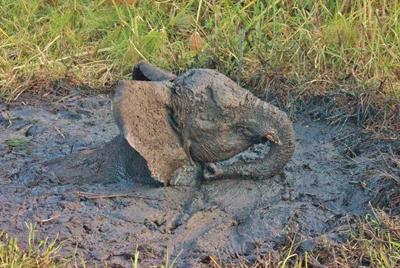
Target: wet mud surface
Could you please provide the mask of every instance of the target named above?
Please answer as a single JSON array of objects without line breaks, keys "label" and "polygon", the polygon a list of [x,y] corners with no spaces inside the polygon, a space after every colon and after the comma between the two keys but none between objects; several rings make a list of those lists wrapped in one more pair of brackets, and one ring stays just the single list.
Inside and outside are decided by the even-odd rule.
[{"label": "wet mud surface", "polygon": [[[137,247],[144,266],[160,264],[169,256],[171,260],[177,257],[177,267],[186,267],[206,263],[210,255],[231,262],[240,257],[249,260],[275,249],[285,242],[288,229],[294,230],[304,242],[304,250],[311,250],[319,238],[324,237],[340,242],[344,238],[339,231],[353,216],[369,213],[369,202],[379,187],[376,173],[384,168],[385,155],[399,149],[399,145],[371,140],[352,124],[333,126],[318,118],[318,112],[305,112],[298,114],[294,124],[296,133],[296,150],[293,158],[282,173],[269,180],[255,181],[231,179],[204,183],[196,187],[165,187],[152,182],[143,159],[133,151],[124,152],[126,144],[118,135],[118,130],[112,118],[110,97],[105,95],[87,96],[76,94],[57,100],[39,100],[34,103],[7,105],[0,102],[0,228],[25,241],[28,233],[25,223],[34,223],[40,237],[58,238],[64,243],[63,253],[77,252],[90,263],[108,263],[115,267],[128,267]],[[116,179],[110,171],[120,155],[127,153],[135,168],[126,179]]]}]

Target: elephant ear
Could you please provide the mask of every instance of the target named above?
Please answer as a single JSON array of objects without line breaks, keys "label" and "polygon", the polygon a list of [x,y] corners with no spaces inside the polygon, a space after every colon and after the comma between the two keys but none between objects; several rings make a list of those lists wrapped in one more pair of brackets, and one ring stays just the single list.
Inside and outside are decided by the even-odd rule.
[{"label": "elephant ear", "polygon": [[132,78],[133,80],[142,81],[157,81],[174,80],[176,77],[176,75],[161,69],[151,64],[143,61],[135,65],[132,71]]},{"label": "elephant ear", "polygon": [[115,95],[113,101],[113,113],[117,124],[122,134],[132,148],[136,150],[145,160],[153,178],[165,183],[168,183],[175,171],[190,162],[177,137],[170,125],[170,115],[167,106],[170,102],[171,95],[170,90],[165,82],[129,81],[122,81],[117,85]]}]

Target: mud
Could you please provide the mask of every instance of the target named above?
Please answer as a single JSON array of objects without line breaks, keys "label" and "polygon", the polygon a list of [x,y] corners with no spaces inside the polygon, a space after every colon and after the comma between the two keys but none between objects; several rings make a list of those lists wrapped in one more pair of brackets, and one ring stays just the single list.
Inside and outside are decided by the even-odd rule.
[{"label": "mud", "polygon": [[[239,259],[253,260],[257,257],[277,248],[286,241],[288,230],[295,231],[304,245],[304,250],[312,249],[319,238],[325,237],[338,242],[346,238],[339,230],[355,216],[369,213],[368,203],[379,187],[377,172],[385,168],[382,164],[388,153],[399,152],[399,145],[372,140],[351,123],[333,127],[319,118],[317,110],[297,114],[294,126],[296,133],[296,153],[281,174],[269,180],[257,181],[231,179],[204,183],[196,187],[164,187],[154,182],[149,176],[145,161],[133,150],[126,151],[125,141],[118,136],[118,129],[112,118],[110,97],[105,95],[83,96],[78,92],[58,100],[39,100],[29,103],[8,106],[0,102],[0,228],[25,241],[28,233],[25,223],[30,222],[35,224],[40,237],[56,238],[64,243],[63,253],[67,255],[75,252],[83,256],[90,264],[107,262],[115,267],[128,267],[136,248],[140,251],[141,261],[145,267],[162,263],[168,255],[171,260],[176,258],[178,267],[206,265],[210,255],[229,262]],[[121,154],[128,154],[135,167],[124,180],[114,178],[107,170],[118,161]]]}]

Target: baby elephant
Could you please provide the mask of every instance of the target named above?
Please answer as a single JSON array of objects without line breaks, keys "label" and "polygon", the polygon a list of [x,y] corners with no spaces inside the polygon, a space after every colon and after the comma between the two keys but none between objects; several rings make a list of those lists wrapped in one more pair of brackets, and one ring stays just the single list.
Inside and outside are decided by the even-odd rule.
[{"label": "baby elephant", "polygon": [[[133,80],[146,81],[140,83],[153,83],[154,87],[165,88],[165,107],[168,117],[168,122],[186,156],[188,161],[181,166],[177,166],[175,170],[167,180],[170,185],[193,185],[199,178],[210,179],[235,178],[252,179],[258,179],[269,178],[278,174],[291,158],[294,152],[294,132],[292,123],[285,113],[268,103],[261,100],[242,88],[230,79],[214,70],[206,69],[198,69],[190,70],[178,77],[147,63],[142,62],[135,66],[133,72]],[[121,101],[123,97],[123,92],[127,90],[123,84],[117,87],[117,96],[114,102],[116,107],[114,113],[118,125],[127,138],[134,129],[127,131],[123,117],[123,111]],[[251,161],[239,158],[234,161],[228,161],[257,144],[262,144],[270,142],[270,150],[260,157]],[[139,143],[135,141],[129,144],[134,147]]]}]

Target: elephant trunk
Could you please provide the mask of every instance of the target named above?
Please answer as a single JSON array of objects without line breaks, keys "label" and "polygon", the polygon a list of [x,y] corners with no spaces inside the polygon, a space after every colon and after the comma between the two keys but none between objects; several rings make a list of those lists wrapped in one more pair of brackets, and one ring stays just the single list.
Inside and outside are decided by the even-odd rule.
[{"label": "elephant trunk", "polygon": [[244,162],[240,161],[227,164],[218,164],[218,167],[212,167],[217,169],[222,168],[217,172],[224,178],[266,179],[277,175],[284,167],[291,158],[294,152],[295,146],[295,137],[292,123],[286,114],[275,107],[265,102],[259,102],[259,107],[257,107],[257,120],[261,126],[258,130],[259,135],[263,137],[260,142],[268,140],[272,141],[272,142],[269,152],[264,155],[259,159],[253,162]]},{"label": "elephant trunk", "polygon": [[[263,109],[266,117],[265,121],[267,125],[265,137],[272,141],[270,150],[261,160],[264,164],[260,165],[257,175],[262,178],[268,178],[278,174],[292,157],[295,149],[295,136],[292,122],[291,121],[286,114],[275,107],[267,103],[263,103]],[[273,133],[271,134],[269,129],[272,129]],[[272,139],[270,138],[272,134]]]}]

